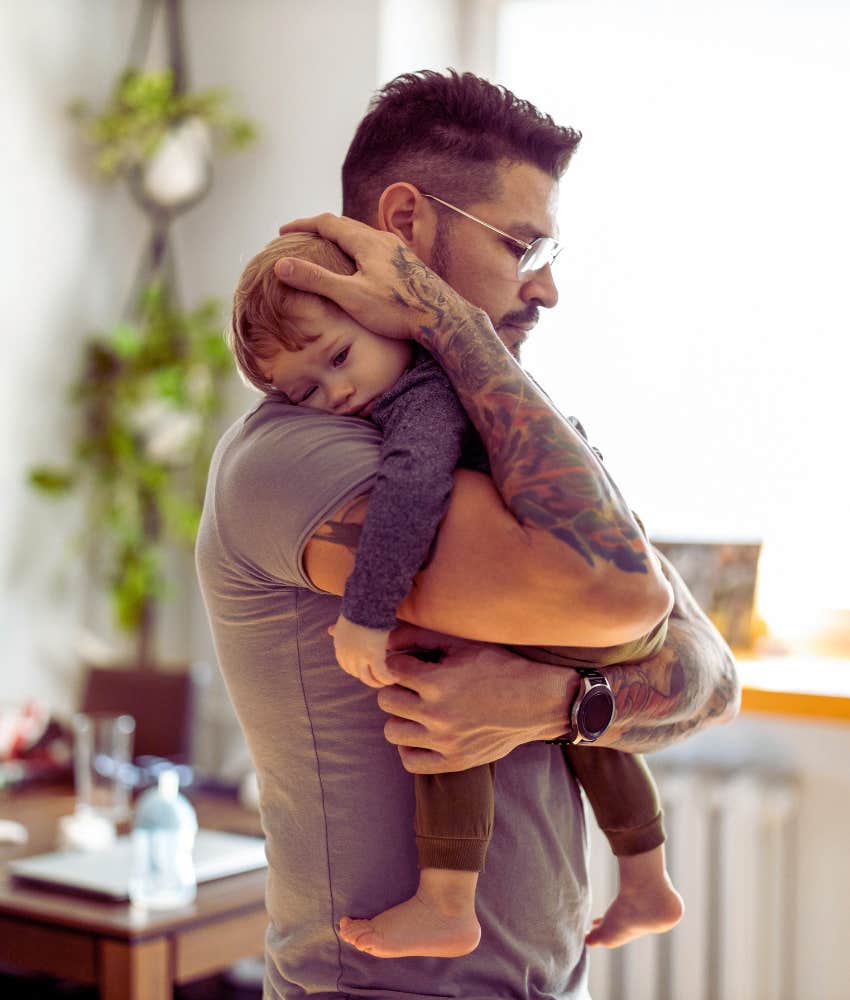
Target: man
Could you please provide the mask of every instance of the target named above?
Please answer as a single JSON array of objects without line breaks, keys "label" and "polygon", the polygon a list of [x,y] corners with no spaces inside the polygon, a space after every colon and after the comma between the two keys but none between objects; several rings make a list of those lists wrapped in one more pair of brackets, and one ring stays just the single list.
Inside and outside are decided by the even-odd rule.
[{"label": "man", "polygon": [[[558,182],[580,138],[514,96],[475,77],[424,73],[399,78],[382,91],[354,137],[343,171],[344,211],[361,221],[324,216],[285,227],[312,229],[339,243],[358,264],[354,276],[333,275],[303,261],[279,261],[278,275],[291,286],[325,295],[378,334],[418,339],[440,360],[488,450],[493,479],[461,469],[432,556],[402,607],[394,646],[440,649],[441,662],[431,664],[402,653],[389,659],[399,683],[376,694],[336,668],[328,626],[335,623],[377,464],[378,434],[367,422],[265,401],[226,433],[214,457],[198,545],[198,566],[221,667],[257,768],[270,865],[266,997],[344,997],[580,998],[586,996],[585,934],[590,920],[581,801],[558,748],[543,743],[567,732],[580,678],[570,669],[529,662],[492,643],[606,646],[629,640],[649,630],[675,602],[663,653],[639,666],[607,671],[617,716],[598,744],[629,750],[654,749],[735,713],[737,690],[731,656],[672,569],[651,553],[628,507],[583,439],[524,374],[514,360],[541,307],[554,307]],[[483,932],[479,949],[461,959],[374,960],[342,943],[337,931],[341,915],[376,913],[409,894],[416,881],[412,782],[407,773],[459,770],[498,759],[496,813],[489,868],[479,882],[478,913]]]}]

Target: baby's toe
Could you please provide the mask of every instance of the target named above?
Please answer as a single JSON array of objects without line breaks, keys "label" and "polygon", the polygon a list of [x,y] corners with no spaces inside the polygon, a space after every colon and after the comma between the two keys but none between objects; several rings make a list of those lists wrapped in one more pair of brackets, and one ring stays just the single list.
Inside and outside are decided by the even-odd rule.
[{"label": "baby's toe", "polygon": [[345,916],[340,922],[340,936],[348,943],[362,951],[370,952],[377,944],[380,936],[369,919],[352,919]]}]

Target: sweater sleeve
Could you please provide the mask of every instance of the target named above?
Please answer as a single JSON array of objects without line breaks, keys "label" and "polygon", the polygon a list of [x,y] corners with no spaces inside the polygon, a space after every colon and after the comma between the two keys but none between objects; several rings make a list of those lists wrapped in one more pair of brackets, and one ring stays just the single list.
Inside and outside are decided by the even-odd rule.
[{"label": "sweater sleeve", "polygon": [[381,630],[394,628],[396,609],[410,590],[414,576],[423,565],[448,504],[453,484],[453,475],[469,425],[467,418],[445,374],[432,359],[416,365],[376,406],[371,417],[383,433],[379,468],[370,497],[368,512],[364,521],[354,567],[345,587],[341,613],[353,623]]}]

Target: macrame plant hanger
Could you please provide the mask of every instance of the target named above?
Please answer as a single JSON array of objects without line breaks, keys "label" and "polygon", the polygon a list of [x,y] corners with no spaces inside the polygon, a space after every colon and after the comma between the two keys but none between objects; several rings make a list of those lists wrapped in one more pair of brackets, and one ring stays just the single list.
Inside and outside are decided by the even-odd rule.
[{"label": "macrame plant hanger", "polygon": [[[133,282],[124,314],[131,319],[137,316],[140,292],[154,282],[159,282],[169,301],[176,303],[178,295],[176,267],[170,235],[170,226],[177,214],[194,204],[207,193],[208,184],[191,203],[184,203],[177,208],[162,206],[144,195],[142,183],[143,167],[135,167],[128,178],[129,186],[134,198],[150,219],[151,231]],[[173,76],[173,93],[177,95],[185,93],[188,81],[182,17],[182,0],[140,0],[127,61],[128,68],[143,68],[150,51],[154,27],[158,15],[164,16],[168,59],[168,64]]]},{"label": "macrame plant hanger", "polygon": [[[159,204],[146,193],[144,183],[145,164],[132,167],[127,179],[131,194],[150,220],[150,234],[142,254],[125,308],[125,318],[131,323],[140,320],[144,291],[154,285],[159,285],[163,299],[173,307],[178,305],[177,276],[170,229],[176,215],[195,204],[205,195],[210,185],[211,177],[191,200],[168,206]],[[143,70],[149,55],[156,19],[164,17],[169,67],[173,78],[173,94],[184,94],[187,87],[187,72],[182,19],[182,0],[140,0],[139,7],[128,56],[127,69]],[[154,601],[148,597],[143,604],[138,660],[143,667],[153,660],[156,625],[156,610]],[[160,513],[151,498],[145,495],[140,498],[145,536],[154,539],[161,535]]]}]

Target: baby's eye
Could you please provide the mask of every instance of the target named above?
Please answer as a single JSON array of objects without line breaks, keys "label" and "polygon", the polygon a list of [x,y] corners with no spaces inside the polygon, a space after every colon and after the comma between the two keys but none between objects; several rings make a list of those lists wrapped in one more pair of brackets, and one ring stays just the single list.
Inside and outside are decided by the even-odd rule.
[{"label": "baby's eye", "polygon": [[317,387],[313,386],[304,393],[299,401],[299,405],[305,403],[315,392]]},{"label": "baby's eye", "polygon": [[344,363],[347,357],[349,351],[349,347],[347,347],[342,350],[333,358],[332,363],[333,367],[338,367]]}]

